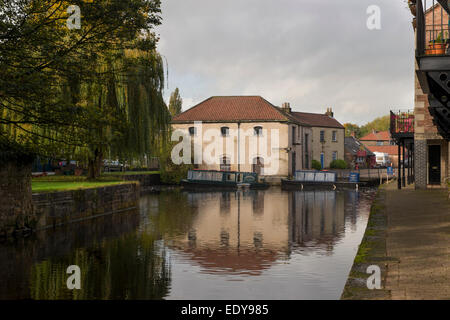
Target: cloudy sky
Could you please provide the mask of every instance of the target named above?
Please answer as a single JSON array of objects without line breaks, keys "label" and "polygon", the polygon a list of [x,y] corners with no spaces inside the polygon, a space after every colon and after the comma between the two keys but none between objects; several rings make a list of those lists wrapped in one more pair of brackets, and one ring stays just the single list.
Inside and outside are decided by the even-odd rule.
[{"label": "cloudy sky", "polygon": [[[342,123],[349,122],[363,124],[379,116],[387,114],[390,109],[409,108],[413,107],[414,71],[414,37],[410,12],[403,0],[171,0],[162,0],[163,23],[156,32],[160,35],[159,51],[167,58],[169,66],[169,88],[166,94],[167,98],[176,87],[180,88],[185,110],[213,95],[260,95],[276,105],[289,102],[295,111],[324,113],[329,106],[334,108],[336,118]],[[378,5],[381,10],[381,30],[368,30],[366,9],[371,5]]]}]

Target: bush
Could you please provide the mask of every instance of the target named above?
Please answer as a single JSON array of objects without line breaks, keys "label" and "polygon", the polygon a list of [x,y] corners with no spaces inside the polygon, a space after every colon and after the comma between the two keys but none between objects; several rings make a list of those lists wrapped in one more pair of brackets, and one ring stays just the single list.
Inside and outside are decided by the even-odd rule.
[{"label": "bush", "polygon": [[160,175],[161,179],[161,183],[162,182],[166,184],[180,184],[181,180],[187,178],[188,171],[192,168],[191,167],[186,165],[180,165],[179,167],[175,168],[171,168],[168,170],[162,169]]},{"label": "bush", "polygon": [[321,164],[320,162],[316,160],[312,160],[312,168],[316,170],[321,170],[322,168]]},{"label": "bush", "polygon": [[171,157],[171,152],[174,145],[175,147],[175,142],[168,142],[161,147],[160,155],[160,174],[161,182],[165,184],[180,184],[181,180],[187,178],[188,170],[193,169],[193,165],[182,164],[180,165],[176,165],[172,162]]},{"label": "bush", "polygon": [[333,160],[330,165],[330,168],[333,169],[346,169],[348,167],[347,162],[341,159],[337,159],[339,160]]}]

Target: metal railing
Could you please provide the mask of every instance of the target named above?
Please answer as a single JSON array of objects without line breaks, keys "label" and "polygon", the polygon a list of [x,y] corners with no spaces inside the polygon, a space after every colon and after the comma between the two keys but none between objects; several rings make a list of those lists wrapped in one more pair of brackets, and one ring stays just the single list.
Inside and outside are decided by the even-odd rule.
[{"label": "metal railing", "polygon": [[434,0],[416,0],[416,16],[415,21],[417,29],[417,54],[421,56],[426,55],[448,55],[447,50],[450,43],[450,21],[448,13],[441,4],[447,6],[446,2]]},{"label": "metal railing", "polygon": [[390,111],[390,129],[391,135],[397,134],[408,133],[414,133],[414,129],[415,121],[414,111],[410,110],[405,111]]}]

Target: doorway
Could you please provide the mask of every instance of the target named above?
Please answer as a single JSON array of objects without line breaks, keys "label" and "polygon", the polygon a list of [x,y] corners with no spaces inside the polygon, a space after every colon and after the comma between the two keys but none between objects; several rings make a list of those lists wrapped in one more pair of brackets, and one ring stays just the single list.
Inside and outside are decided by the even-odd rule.
[{"label": "doorway", "polygon": [[429,184],[434,185],[440,185],[441,183],[441,146],[439,145],[430,145],[428,149],[429,174]]}]

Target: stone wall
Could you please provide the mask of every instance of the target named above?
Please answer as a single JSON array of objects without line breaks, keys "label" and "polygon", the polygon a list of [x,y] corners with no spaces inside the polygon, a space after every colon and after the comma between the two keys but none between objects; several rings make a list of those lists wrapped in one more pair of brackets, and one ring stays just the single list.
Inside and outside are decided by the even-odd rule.
[{"label": "stone wall", "polygon": [[10,234],[16,230],[25,229],[29,227],[34,219],[32,207],[31,188],[31,162],[27,164],[15,161],[0,162],[0,237]]},{"label": "stone wall", "polygon": [[117,176],[118,179],[121,179],[125,181],[138,181],[140,184],[140,193],[143,194],[150,192],[154,190],[155,186],[160,185],[160,174],[137,174],[135,175],[131,175]]},{"label": "stone wall", "polygon": [[34,194],[33,198],[34,212],[36,217],[34,228],[36,230],[63,225],[71,222],[75,222],[121,211],[137,208],[140,195],[140,184],[131,182],[118,185],[108,186],[100,188],[85,189],[61,192]]}]

